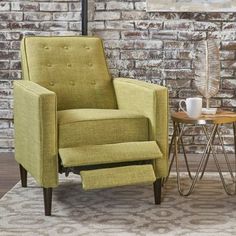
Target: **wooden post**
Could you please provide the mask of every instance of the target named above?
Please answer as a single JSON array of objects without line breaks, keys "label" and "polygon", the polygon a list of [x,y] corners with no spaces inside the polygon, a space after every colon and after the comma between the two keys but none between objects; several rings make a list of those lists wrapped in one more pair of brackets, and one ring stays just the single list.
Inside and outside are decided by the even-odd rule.
[{"label": "wooden post", "polygon": [[27,172],[24,167],[20,164],[19,166],[20,170],[20,174],[21,182],[22,187],[27,187]]},{"label": "wooden post", "polygon": [[52,200],[52,188],[43,188],[44,202],[45,216],[51,216],[51,212]]},{"label": "wooden post", "polygon": [[158,179],[153,183],[154,193],[155,204],[160,204],[161,202],[161,193],[162,183],[162,179],[160,178]]}]

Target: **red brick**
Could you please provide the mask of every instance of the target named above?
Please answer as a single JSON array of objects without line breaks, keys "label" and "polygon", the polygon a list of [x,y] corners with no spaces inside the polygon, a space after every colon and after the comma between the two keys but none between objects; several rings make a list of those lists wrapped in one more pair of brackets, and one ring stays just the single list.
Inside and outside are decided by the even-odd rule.
[{"label": "red brick", "polygon": [[68,11],[68,4],[66,3],[60,3],[50,2],[46,2],[44,3],[40,3],[40,11],[49,11],[47,12],[53,11],[51,12],[60,11]]},{"label": "red brick", "polygon": [[206,32],[199,32],[201,31],[196,32],[182,31],[183,32],[178,32],[178,40],[182,41],[181,40],[193,41],[196,40],[194,41],[205,40],[206,38]]},{"label": "red brick", "polygon": [[112,1],[108,1],[106,5],[106,9],[109,10],[132,10],[134,9],[134,5],[133,2],[127,2],[123,1],[125,2]]},{"label": "red brick", "polygon": [[172,20],[174,21],[165,21],[164,24],[164,30],[182,30],[184,31],[189,30],[193,30],[193,24],[192,22],[180,21]]},{"label": "red brick", "polygon": [[121,17],[121,13],[118,11],[114,12],[112,11],[108,12],[110,11],[98,11],[100,12],[95,12],[94,19],[97,20],[119,20]]},{"label": "red brick", "polygon": [[152,31],[151,34],[150,38],[152,39],[167,40],[177,40],[177,31],[169,31],[165,30],[162,30],[158,31]]},{"label": "red brick", "polygon": [[163,22],[159,21],[152,21],[148,20],[150,21],[137,21],[135,24],[136,29],[142,29],[140,30],[146,29],[150,29],[159,30],[163,29]]},{"label": "red brick", "polygon": [[14,11],[23,11],[27,12],[32,11],[39,11],[40,7],[39,9],[39,3],[37,2],[12,2],[11,5],[11,10]]},{"label": "red brick", "polygon": [[197,31],[212,31],[221,30],[221,23],[217,22],[201,22],[197,21],[193,23],[194,25],[194,30]]},{"label": "red brick", "polygon": [[136,30],[138,31],[125,31],[121,32],[121,38],[124,39],[128,40],[133,39],[139,40],[142,39],[148,39],[148,32],[146,31],[140,31]]}]

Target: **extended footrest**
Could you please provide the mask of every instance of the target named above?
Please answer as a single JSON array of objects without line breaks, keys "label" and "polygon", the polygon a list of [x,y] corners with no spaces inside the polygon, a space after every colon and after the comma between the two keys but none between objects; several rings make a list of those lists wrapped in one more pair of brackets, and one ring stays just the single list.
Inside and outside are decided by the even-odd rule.
[{"label": "extended footrest", "polygon": [[75,147],[64,148],[60,148],[59,151],[60,157],[62,161],[62,165],[65,167],[71,167],[80,166],[95,165],[113,163],[129,162],[134,161],[147,160],[151,160],[159,158],[162,158],[162,154],[156,142],[154,141],[144,141],[140,142],[133,142],[121,143],[98,145],[90,145]]},{"label": "extended footrest", "polygon": [[130,166],[120,167],[101,169],[82,171],[80,173],[81,175],[83,188],[86,190],[103,188],[107,188],[119,186],[131,185],[147,183],[153,183],[156,179],[152,164],[147,164],[145,165],[134,165]]}]

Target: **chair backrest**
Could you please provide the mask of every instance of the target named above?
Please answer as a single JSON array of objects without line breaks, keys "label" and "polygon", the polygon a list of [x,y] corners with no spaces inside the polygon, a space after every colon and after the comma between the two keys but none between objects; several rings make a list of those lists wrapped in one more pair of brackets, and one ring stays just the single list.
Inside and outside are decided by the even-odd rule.
[{"label": "chair backrest", "polygon": [[103,44],[101,39],[96,37],[69,36],[49,37],[41,37],[34,36],[23,38],[21,45],[22,67],[23,75],[23,79],[32,81],[56,93],[57,94],[58,110],[82,108],[93,108],[110,109],[117,108],[115,94],[111,78],[108,70],[104,53]]}]

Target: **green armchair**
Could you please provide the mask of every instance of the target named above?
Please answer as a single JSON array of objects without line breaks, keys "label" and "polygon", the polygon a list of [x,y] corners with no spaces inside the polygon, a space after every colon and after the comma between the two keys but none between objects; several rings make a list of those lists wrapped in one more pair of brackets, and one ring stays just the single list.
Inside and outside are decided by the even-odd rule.
[{"label": "green armchair", "polygon": [[22,40],[21,47],[23,80],[14,82],[14,113],[15,135],[15,158],[20,167],[21,181],[23,187],[27,187],[27,171],[31,174],[43,189],[44,197],[45,215],[51,215],[52,189],[58,186],[58,173],[68,173],[71,169],[76,168],[76,172],[81,175],[82,185],[85,190],[146,183],[153,183],[155,204],[161,204],[161,179],[167,176],[168,158],[168,92],[166,88],[156,85],[130,79],[120,78],[111,79],[107,66],[101,39],[94,37],[72,37],[26,37]]}]

